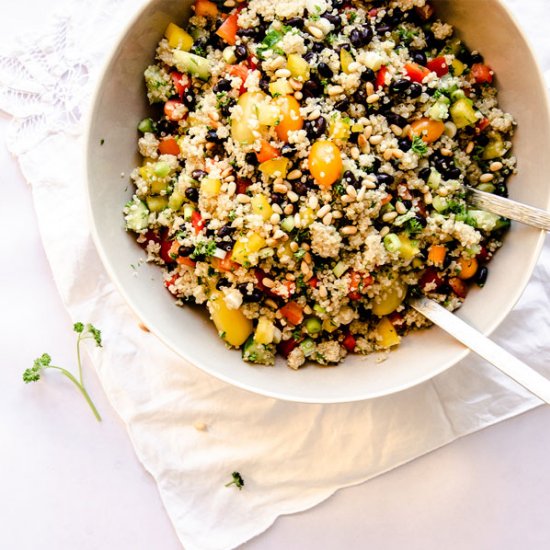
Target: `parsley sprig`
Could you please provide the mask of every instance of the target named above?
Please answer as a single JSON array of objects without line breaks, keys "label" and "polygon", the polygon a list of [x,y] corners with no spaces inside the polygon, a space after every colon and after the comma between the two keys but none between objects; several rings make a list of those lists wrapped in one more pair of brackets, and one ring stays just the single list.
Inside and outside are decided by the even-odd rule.
[{"label": "parsley sprig", "polygon": [[230,475],[232,475],[232,479],[233,480],[226,484],[225,483],[225,487],[230,487],[231,485],[235,485],[241,491],[244,485],[244,481],[240,473],[235,471]]},{"label": "parsley sprig", "polygon": [[422,137],[415,135],[414,137],[413,135],[412,147],[412,151],[421,157],[427,154],[428,150],[428,147]]},{"label": "parsley sprig", "polygon": [[73,329],[78,335],[76,345],[78,372],[78,378],[64,368],[51,364],[52,359],[50,355],[46,353],[42,354],[39,358],[35,359],[32,367],[25,370],[23,374],[23,382],[28,383],[35,382],[40,380],[42,371],[49,369],[53,369],[58,371],[72,382],[76,386],[83,396],[90,407],[97,421],[101,421],[101,417],[83,384],[80,344],[85,340],[94,340],[97,347],[102,347],[101,331],[89,323],[85,325],[80,322],[74,324]]}]

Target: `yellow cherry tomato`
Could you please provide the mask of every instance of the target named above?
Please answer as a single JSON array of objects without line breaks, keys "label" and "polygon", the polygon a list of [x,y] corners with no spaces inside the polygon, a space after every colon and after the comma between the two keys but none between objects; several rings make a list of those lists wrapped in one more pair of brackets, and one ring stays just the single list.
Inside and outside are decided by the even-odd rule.
[{"label": "yellow cherry tomato", "polygon": [[276,132],[278,137],[281,141],[288,142],[288,135],[289,131],[294,131],[302,129],[304,122],[300,112],[300,106],[297,100],[292,95],[287,95],[278,99],[277,104],[279,108],[281,120],[276,127]]},{"label": "yellow cherry tomato", "polygon": [[427,143],[432,143],[438,140],[443,134],[445,130],[445,126],[443,122],[434,120],[429,118],[422,118],[411,123],[411,137],[415,135],[422,138]]},{"label": "yellow cherry tomato", "polygon": [[343,166],[340,149],[332,142],[324,140],[319,140],[312,145],[308,159],[309,169],[312,176],[320,187],[330,187],[341,177]]}]

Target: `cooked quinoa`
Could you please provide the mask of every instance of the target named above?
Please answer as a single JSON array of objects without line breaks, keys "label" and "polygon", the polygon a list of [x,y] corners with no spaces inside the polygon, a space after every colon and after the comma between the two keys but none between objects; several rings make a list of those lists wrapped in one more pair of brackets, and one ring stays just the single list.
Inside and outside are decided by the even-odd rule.
[{"label": "cooked quinoa", "polygon": [[506,181],[517,165],[510,152],[515,123],[512,116],[499,109],[493,73],[479,52],[469,50],[425,0],[388,0],[365,2],[334,0],[251,0],[247,2],[196,0],[192,18],[183,26],[171,23],[158,47],[155,62],[145,70],[147,96],[152,106],[151,117],[140,122],[138,148],[144,162],[131,173],[136,192],[124,210],[127,227],[147,252],[147,259],[163,267],[165,285],[180,304],[205,304],[221,339],[230,347],[242,349],[244,361],[272,365],[278,351],[294,370],[311,361],[321,365],[335,365],[349,353],[367,354],[392,348],[409,332],[429,323],[407,305],[407,296],[426,295],[453,311],[461,306],[471,284],[484,285],[488,275],[487,264],[502,243],[509,221],[467,206],[465,185],[506,196]]}]

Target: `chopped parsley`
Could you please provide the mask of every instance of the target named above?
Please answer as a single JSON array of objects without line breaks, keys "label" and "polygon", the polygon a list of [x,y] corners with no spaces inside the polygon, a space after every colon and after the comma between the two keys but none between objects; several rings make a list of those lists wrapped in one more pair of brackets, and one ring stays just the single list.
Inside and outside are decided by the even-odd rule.
[{"label": "chopped parsley", "polygon": [[212,257],[214,254],[217,247],[215,241],[206,241],[202,240],[204,241],[199,241],[196,245],[194,250],[190,257],[192,259],[196,259],[201,256]]},{"label": "chopped parsley", "polygon": [[412,145],[412,151],[416,154],[422,157],[422,156],[426,155],[428,151],[428,147],[427,145],[422,138],[423,137],[418,136],[414,135],[416,136],[413,136]]},{"label": "chopped parsley", "polygon": [[304,249],[300,249],[294,253],[294,256],[296,260],[301,260],[305,255],[306,251]]}]

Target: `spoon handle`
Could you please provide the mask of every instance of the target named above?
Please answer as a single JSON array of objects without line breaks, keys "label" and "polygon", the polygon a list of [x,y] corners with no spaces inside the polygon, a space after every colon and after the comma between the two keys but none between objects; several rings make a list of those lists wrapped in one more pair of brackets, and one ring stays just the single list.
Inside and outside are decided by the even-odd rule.
[{"label": "spoon handle", "polygon": [[467,188],[468,197],[467,199],[470,204],[488,211],[505,217],[546,231],[550,231],[550,213],[543,210],[514,201],[491,193],[487,193],[473,188]]},{"label": "spoon handle", "polygon": [[480,356],[488,361],[537,397],[550,404],[550,381],[542,376],[530,367],[506,351],[491,340],[434,301],[426,298],[411,299],[409,304],[423,315]]}]

